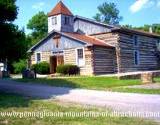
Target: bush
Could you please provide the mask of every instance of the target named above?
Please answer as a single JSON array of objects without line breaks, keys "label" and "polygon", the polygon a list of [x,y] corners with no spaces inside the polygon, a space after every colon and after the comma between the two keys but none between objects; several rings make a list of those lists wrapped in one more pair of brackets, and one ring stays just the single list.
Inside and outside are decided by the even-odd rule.
[{"label": "bush", "polygon": [[64,75],[75,75],[79,74],[80,69],[79,68],[78,66],[74,65],[59,65],[58,67],[57,65],[56,72]]},{"label": "bush", "polygon": [[22,71],[26,69],[27,63],[27,61],[25,60],[20,60],[19,62],[15,62],[13,63],[14,73],[18,74],[21,73],[22,73]]},{"label": "bush", "polygon": [[31,69],[36,71],[36,73],[41,74],[49,74],[50,72],[50,68],[49,63],[46,62],[42,62],[37,64],[32,65]]}]

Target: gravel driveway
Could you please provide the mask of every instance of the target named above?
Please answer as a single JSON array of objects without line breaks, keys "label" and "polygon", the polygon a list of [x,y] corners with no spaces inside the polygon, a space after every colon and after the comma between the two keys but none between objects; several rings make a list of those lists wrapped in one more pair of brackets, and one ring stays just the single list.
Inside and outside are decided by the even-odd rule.
[{"label": "gravel driveway", "polygon": [[[139,94],[126,93],[112,92],[101,91],[82,89],[73,89],[69,88],[55,87],[44,85],[40,85],[29,83],[21,83],[9,80],[0,80],[0,91],[15,93],[21,94],[26,96],[37,97],[43,99],[54,99],[62,101],[77,103],[81,104],[98,106],[105,107],[113,109],[117,111],[127,111],[146,112],[160,112],[160,95]],[[158,119],[160,120],[160,116]]]}]

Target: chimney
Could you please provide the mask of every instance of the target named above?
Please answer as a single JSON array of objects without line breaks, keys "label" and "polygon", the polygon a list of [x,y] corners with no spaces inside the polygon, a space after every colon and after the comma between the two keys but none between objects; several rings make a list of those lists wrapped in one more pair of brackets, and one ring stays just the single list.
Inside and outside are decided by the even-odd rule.
[{"label": "chimney", "polygon": [[152,25],[151,27],[150,25],[149,32],[152,33],[153,33]]}]

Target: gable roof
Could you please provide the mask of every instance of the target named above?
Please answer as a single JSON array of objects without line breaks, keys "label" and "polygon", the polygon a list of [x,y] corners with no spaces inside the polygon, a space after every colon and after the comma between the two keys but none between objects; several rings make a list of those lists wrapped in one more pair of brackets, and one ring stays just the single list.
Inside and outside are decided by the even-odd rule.
[{"label": "gable roof", "polygon": [[49,14],[48,12],[48,16],[50,16],[48,17],[56,15],[61,14],[72,16],[73,16],[72,12],[64,5],[62,1],[60,1],[52,10]]},{"label": "gable roof", "polygon": [[138,35],[146,36],[155,38],[159,38],[160,40],[160,35],[155,33],[152,33],[140,30],[132,29],[130,29],[122,27],[118,26],[120,27],[111,28],[110,30],[111,31],[98,33],[92,34],[89,35],[91,36],[99,35],[103,34],[115,32],[122,33],[130,33]]},{"label": "gable roof", "polygon": [[100,40],[93,37],[81,34],[75,33],[62,33],[70,37],[71,38],[72,37],[74,39],[82,41],[88,44],[102,46],[112,47],[108,45],[104,42]]},{"label": "gable roof", "polygon": [[51,37],[56,33],[60,34],[62,36],[66,37],[70,39],[72,39],[80,42],[86,44],[86,46],[94,46],[92,45],[102,46],[106,47],[113,48],[113,46],[111,46],[106,43],[91,36],[88,36],[76,33],[72,33],[60,32],[53,30],[55,31],[53,31],[49,34],[43,39],[28,50],[28,52],[32,52],[35,48],[39,46],[44,42]]},{"label": "gable roof", "polygon": [[75,16],[74,17],[74,21],[78,20],[76,19],[81,20],[92,23],[97,25],[106,27],[111,28],[115,28],[116,26],[103,23],[97,21],[93,19],[91,19],[77,15]]},{"label": "gable roof", "polygon": [[111,29],[111,32],[124,32],[137,34],[151,37],[160,38],[160,35],[153,33],[148,32],[140,30],[132,29],[125,28],[123,27],[118,27],[120,28],[115,28]]}]

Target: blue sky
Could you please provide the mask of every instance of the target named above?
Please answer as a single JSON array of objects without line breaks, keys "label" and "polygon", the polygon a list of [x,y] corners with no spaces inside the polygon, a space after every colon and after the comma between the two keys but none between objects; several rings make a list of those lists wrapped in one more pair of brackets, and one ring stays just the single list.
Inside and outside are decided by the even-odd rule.
[{"label": "blue sky", "polygon": [[[63,1],[67,7],[71,10],[74,15],[78,15],[86,17],[91,18],[97,13],[97,6],[101,4],[106,1],[116,3],[117,6],[120,11],[120,15],[123,16],[123,20],[119,23],[122,24],[129,24],[135,26],[141,26],[145,24],[147,24],[160,23],[160,18],[159,14],[160,10],[160,0],[63,0]],[[26,29],[26,25],[31,17],[40,11],[44,11],[46,13],[50,12],[51,10],[56,4],[59,0],[17,0],[17,2],[16,3],[19,8],[19,12],[17,20],[13,23],[18,24],[20,28],[24,27],[25,28],[27,33],[29,33],[29,30]]]}]

